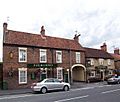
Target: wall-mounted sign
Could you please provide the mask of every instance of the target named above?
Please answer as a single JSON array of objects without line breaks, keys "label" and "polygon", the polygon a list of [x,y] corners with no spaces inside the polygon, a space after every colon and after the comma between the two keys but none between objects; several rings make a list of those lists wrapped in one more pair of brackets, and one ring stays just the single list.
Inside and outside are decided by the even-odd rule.
[{"label": "wall-mounted sign", "polygon": [[27,67],[30,68],[56,68],[57,66],[57,64],[45,63],[36,63],[38,64],[34,63],[36,64],[27,64]]}]

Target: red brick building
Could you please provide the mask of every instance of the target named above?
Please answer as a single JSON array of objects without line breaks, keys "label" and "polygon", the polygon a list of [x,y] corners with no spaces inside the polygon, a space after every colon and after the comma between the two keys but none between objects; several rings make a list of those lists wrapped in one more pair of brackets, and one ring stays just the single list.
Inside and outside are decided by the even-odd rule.
[{"label": "red brick building", "polygon": [[13,89],[30,87],[31,83],[41,80],[47,77],[53,77],[69,82],[73,82],[73,80],[78,81],[85,81],[86,79],[85,57],[85,52],[83,48],[79,43],[79,35],[75,35],[74,39],[68,39],[53,37],[48,36],[45,34],[45,30],[43,26],[41,28],[40,34],[32,34],[24,32],[15,31],[7,29],[7,23],[4,23],[3,26],[3,81],[5,81],[8,85],[8,89]]},{"label": "red brick building", "polygon": [[115,73],[119,75],[120,75],[120,49],[119,48],[115,48],[114,50],[114,54],[110,54],[113,56],[115,65]]}]

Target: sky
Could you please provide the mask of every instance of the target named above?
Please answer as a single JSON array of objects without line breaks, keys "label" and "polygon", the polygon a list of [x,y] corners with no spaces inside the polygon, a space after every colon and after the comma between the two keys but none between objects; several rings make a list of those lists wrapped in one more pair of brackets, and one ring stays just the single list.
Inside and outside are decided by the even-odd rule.
[{"label": "sky", "polygon": [[120,8],[119,3],[120,5],[120,0],[0,0],[0,61],[2,61],[2,51],[3,27],[3,23],[6,22],[8,23],[8,29],[17,31],[21,31],[26,32],[38,34],[40,33],[41,26],[44,25],[46,31],[46,35],[50,36],[59,37],[70,39],[73,39],[74,35],[75,35],[76,31],[80,34],[81,34],[79,41],[82,46],[85,47],[95,48],[99,49],[101,45],[105,42],[106,43],[108,48],[108,52],[113,53],[114,49],[116,48],[120,48],[120,18]]}]

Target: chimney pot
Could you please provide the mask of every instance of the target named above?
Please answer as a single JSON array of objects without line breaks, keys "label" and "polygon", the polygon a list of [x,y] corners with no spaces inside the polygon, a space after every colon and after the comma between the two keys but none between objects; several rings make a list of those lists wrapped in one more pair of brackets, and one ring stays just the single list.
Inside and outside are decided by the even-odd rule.
[{"label": "chimney pot", "polygon": [[40,34],[41,33],[43,35],[45,35],[45,30],[43,25],[41,28]]},{"label": "chimney pot", "polygon": [[114,54],[118,54],[119,56],[120,52],[119,48],[115,48],[114,50]]},{"label": "chimney pot", "polygon": [[7,30],[8,23],[7,25],[6,21],[4,24],[3,22],[3,28]]},{"label": "chimney pot", "polygon": [[108,52],[107,51],[107,47],[106,43],[103,43],[102,47],[101,45],[101,50]]}]

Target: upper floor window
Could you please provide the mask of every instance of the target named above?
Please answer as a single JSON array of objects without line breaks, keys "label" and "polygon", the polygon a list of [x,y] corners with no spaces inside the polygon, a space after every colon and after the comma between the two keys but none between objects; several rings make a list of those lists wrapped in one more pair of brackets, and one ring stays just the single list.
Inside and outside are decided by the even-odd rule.
[{"label": "upper floor window", "polygon": [[107,61],[109,66],[110,64],[111,66],[111,60],[109,59]]},{"label": "upper floor window", "polygon": [[62,63],[62,51],[56,51],[56,63]]},{"label": "upper floor window", "polygon": [[20,68],[18,69],[19,73],[19,84],[26,84],[27,82],[27,68]]},{"label": "upper floor window", "polygon": [[45,63],[47,62],[47,56],[46,49],[40,49],[40,62]]},{"label": "upper floor window", "polygon": [[99,64],[102,65],[104,64],[104,59],[99,59]]},{"label": "upper floor window", "polygon": [[90,62],[92,66],[93,64],[94,66],[94,59],[89,60],[92,62]]},{"label": "upper floor window", "polygon": [[27,62],[27,48],[19,48],[19,62]]},{"label": "upper floor window", "polygon": [[80,63],[80,52],[76,52],[76,63]]}]

